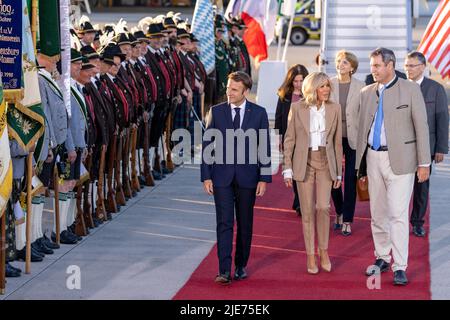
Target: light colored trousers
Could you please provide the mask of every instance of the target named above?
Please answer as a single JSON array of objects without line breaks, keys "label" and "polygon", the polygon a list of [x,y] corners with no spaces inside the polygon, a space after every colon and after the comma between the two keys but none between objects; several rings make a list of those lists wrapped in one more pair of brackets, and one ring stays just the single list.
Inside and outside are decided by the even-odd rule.
[{"label": "light colored trousers", "polygon": [[304,181],[297,181],[297,186],[300,199],[300,203],[302,215],[302,224],[306,251],[309,256],[315,254],[315,229],[317,224],[318,247],[322,250],[327,250],[328,248],[330,221],[329,213],[332,182],[327,159],[326,150],[325,148],[320,147],[318,151],[313,151],[309,150],[308,155],[306,174]]},{"label": "light colored trousers", "polygon": [[387,151],[375,151],[369,148],[367,155],[367,173],[369,181],[369,188],[371,219],[371,227],[375,250],[375,255],[377,259],[382,259],[389,263],[391,262],[391,250],[394,262],[392,265],[392,271],[402,270],[406,270],[408,261],[409,229],[408,219],[409,205],[413,189],[414,181],[414,173],[401,175],[394,174],[391,168]]}]

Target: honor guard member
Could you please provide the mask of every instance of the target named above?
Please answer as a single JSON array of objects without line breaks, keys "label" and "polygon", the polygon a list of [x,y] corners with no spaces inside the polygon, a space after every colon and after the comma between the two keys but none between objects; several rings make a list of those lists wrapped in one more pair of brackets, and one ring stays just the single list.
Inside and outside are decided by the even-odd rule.
[{"label": "honor guard member", "polygon": [[214,104],[217,104],[226,101],[226,90],[228,78],[228,74],[230,73],[230,68],[228,60],[229,58],[227,53],[226,46],[223,40],[223,23],[220,17],[216,16],[215,23],[215,53],[216,55],[215,59],[216,81],[216,86]]},{"label": "honor guard member", "polygon": [[150,146],[154,152],[153,176],[155,180],[159,180],[164,177],[161,170],[159,155],[159,146],[160,138],[165,128],[165,122],[166,116],[170,108],[172,97],[171,77],[168,70],[163,61],[161,54],[162,39],[164,36],[158,23],[151,23],[148,27],[147,34],[146,34],[150,42],[145,58],[153,74],[155,74],[158,84],[158,97],[151,123],[150,134]]},{"label": "honor guard member", "polygon": [[81,47],[88,46],[93,46],[94,40],[97,33],[87,16],[82,16],[80,19],[79,23],[78,34],[79,40],[80,38]]},{"label": "honor guard member", "polygon": [[[69,127],[69,119],[71,115],[71,110],[66,108],[61,90],[56,82],[52,79],[52,74],[56,69],[56,62],[42,54],[38,53],[38,63],[45,68],[39,70],[39,84],[42,104],[48,125],[50,137],[49,143],[38,143],[38,147],[42,145],[41,150],[37,152],[39,162],[36,170],[40,179],[44,186],[48,187],[52,181],[55,163],[56,163],[59,178],[65,176],[70,167],[76,160],[77,156],[73,142],[72,134]],[[61,180],[54,183],[59,183],[59,191],[60,241],[65,244],[73,244],[77,242],[77,237],[65,228],[67,228],[66,222],[71,200],[70,201],[71,182]],[[41,213],[36,213],[35,218],[41,217]],[[53,232],[52,239],[55,242],[56,236]],[[36,211],[43,210],[43,206]],[[56,224],[54,224],[54,231],[56,231]]]},{"label": "honor guard member", "polygon": [[[71,48],[71,97],[71,116],[69,119],[69,127],[71,132],[76,153],[77,153],[77,159],[71,167],[70,176],[69,178],[75,181],[80,180],[80,175],[81,163],[84,163],[88,153],[86,141],[86,132],[88,127],[87,112],[85,103],[82,92],[78,91],[76,80],[79,76],[82,64],[82,55],[76,50]],[[67,224],[70,231],[74,234],[76,234],[76,229],[75,224],[77,216],[76,212],[78,207],[81,207],[81,197],[76,197],[74,192],[74,199],[72,205],[69,209],[69,213],[67,219]],[[82,188],[80,185],[76,188]]]},{"label": "honor guard member", "polygon": [[[113,138],[113,143],[115,139],[115,145],[108,149],[108,159],[111,154],[109,152],[115,148],[114,173],[115,187],[115,201],[117,206],[125,205],[126,201],[124,189],[122,185],[120,173],[121,171],[121,163],[123,152],[124,141],[126,129],[128,126],[128,117],[129,101],[124,93],[128,90],[123,82],[117,76],[121,66],[121,62],[125,60],[125,56],[120,50],[116,44],[110,43],[105,48],[102,53],[101,60],[101,77],[102,84],[110,95],[109,100],[113,101],[116,125],[116,134]],[[114,201],[106,199],[108,203],[112,203]],[[113,196],[108,193],[108,197]]]}]

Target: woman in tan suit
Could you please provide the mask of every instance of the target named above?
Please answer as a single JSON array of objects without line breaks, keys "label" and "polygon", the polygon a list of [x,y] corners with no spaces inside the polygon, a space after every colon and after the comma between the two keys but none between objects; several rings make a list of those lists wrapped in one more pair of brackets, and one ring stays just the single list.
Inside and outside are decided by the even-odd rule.
[{"label": "woman in tan suit", "polygon": [[302,221],[305,245],[307,254],[307,273],[316,274],[319,270],[316,263],[315,252],[315,227],[317,223],[317,235],[321,268],[327,272],[331,272],[331,263],[327,252],[328,248],[330,219],[329,215],[331,187],[337,188],[341,187],[342,165],[342,128],[341,109],[339,104],[329,101],[331,90],[330,78],[322,72],[315,72],[305,78],[302,88],[304,99],[291,105],[287,129],[284,142],[284,159],[283,174],[286,186],[291,187],[294,179],[297,184],[302,214]]},{"label": "woman in tan suit", "polygon": [[357,180],[355,167],[356,155],[356,144],[359,120],[360,100],[360,92],[365,84],[352,76],[356,71],[358,67],[358,59],[353,53],[343,50],[336,53],[335,61],[337,76],[331,79],[332,90],[331,95],[331,100],[340,104],[342,115],[342,142],[345,159],[345,166],[344,185],[345,191],[343,195],[342,188],[332,189],[332,197],[336,211],[336,220],[333,229],[338,230],[342,228],[342,233],[345,237],[351,235],[351,225],[354,216],[356,200],[356,186]]}]

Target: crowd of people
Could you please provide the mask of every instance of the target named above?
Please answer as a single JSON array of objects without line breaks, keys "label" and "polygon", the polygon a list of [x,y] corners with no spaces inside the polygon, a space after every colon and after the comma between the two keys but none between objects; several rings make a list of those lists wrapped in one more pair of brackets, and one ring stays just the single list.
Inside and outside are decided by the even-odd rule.
[{"label": "crowd of people", "polygon": [[[224,89],[228,73],[240,70],[250,72],[250,59],[242,38],[245,25],[237,18],[224,19],[220,14],[215,17],[216,69],[208,75],[201,60],[197,39],[191,31],[191,26],[178,15],[171,12],[166,15],[142,18],[137,27],[129,28],[124,20],[98,27],[84,15],[71,29],[70,78],[70,104],[65,103],[62,89],[59,85],[61,70],[58,60],[37,51],[37,63],[39,70],[39,88],[45,119],[44,133],[35,147],[25,151],[16,140],[10,137],[10,149],[13,167],[13,191],[6,210],[6,277],[19,277],[23,271],[13,266],[12,261],[26,259],[26,225],[20,217],[24,216],[26,180],[26,159],[29,152],[34,150],[33,175],[42,187],[33,192],[31,210],[31,262],[39,262],[60,247],[59,243],[71,245],[80,241],[92,229],[109,220],[143,188],[154,186],[156,180],[164,179],[166,175],[172,173],[178,162],[173,157],[183,156],[171,152],[174,146],[170,136],[175,129],[193,130],[195,122],[201,122],[210,106],[226,99]],[[43,213],[46,198],[54,198],[53,206],[60,219],[53,218],[53,230],[47,230]],[[222,38],[226,25],[228,30],[227,41]]]},{"label": "crowd of people", "polygon": [[[408,283],[406,275],[408,256],[409,220],[414,236],[423,237],[427,234],[423,226],[428,205],[429,177],[433,161],[438,164],[448,152],[449,119],[447,98],[444,87],[437,82],[426,77],[426,59],[422,53],[414,51],[405,56],[404,73],[396,70],[396,58],[393,51],[385,48],[378,48],[370,54],[371,75],[367,77],[366,84],[352,76],[358,69],[358,59],[353,53],[343,50],[336,54],[335,61],[337,76],[331,78],[320,72],[309,73],[303,65],[292,66],[280,90],[275,123],[282,136],[280,148],[284,155],[283,175],[286,185],[294,188],[294,201],[292,206],[302,218],[303,233],[307,255],[307,271],[313,275],[319,272],[315,255],[315,233],[317,236],[321,269],[331,272],[331,262],[327,253],[330,225],[330,201],[333,200],[336,214],[333,230],[340,230],[343,236],[350,236],[355,210],[358,179],[367,184],[370,197],[371,227],[375,250],[375,263],[366,270],[368,276],[389,270],[390,263],[394,272],[394,285],[404,285]],[[411,196],[413,200],[412,213],[408,215]],[[343,180],[344,192],[340,189]],[[345,157],[345,169],[342,164]]]}]

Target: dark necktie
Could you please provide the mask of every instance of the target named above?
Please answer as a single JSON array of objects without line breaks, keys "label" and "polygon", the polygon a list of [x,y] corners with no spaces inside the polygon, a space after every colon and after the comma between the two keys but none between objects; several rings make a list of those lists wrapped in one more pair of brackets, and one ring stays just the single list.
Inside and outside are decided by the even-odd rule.
[{"label": "dark necktie", "polygon": [[233,122],[234,129],[236,130],[240,128],[240,109],[242,108],[240,108],[236,107],[238,108],[233,108],[233,109],[235,112],[235,116]]}]

